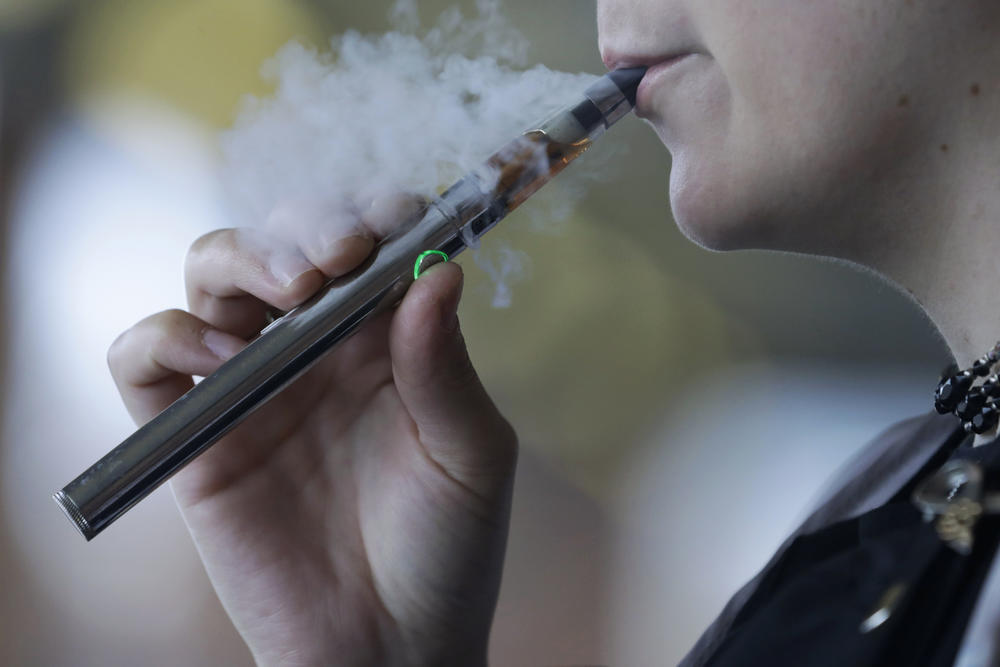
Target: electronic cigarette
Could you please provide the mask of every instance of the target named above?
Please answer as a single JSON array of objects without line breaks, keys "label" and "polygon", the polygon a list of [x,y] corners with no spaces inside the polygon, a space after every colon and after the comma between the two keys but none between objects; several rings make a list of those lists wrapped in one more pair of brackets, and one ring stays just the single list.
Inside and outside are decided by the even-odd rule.
[{"label": "electronic cigarette", "polygon": [[467,247],[476,246],[480,237],[589,148],[593,141],[634,108],[637,88],[646,68],[640,67],[612,71],[587,88],[581,99],[512,141],[425,206],[382,242],[360,268],[329,283],[310,299],[270,324],[246,347],[54,495],[54,499],[87,540],[91,539],[291,382],[371,317],[397,304],[420,272],[434,263],[454,257]]}]

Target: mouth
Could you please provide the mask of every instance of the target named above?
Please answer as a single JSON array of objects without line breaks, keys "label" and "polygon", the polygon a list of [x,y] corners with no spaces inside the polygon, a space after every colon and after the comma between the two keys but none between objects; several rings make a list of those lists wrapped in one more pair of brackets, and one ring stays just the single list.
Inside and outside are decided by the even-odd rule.
[{"label": "mouth", "polygon": [[651,100],[652,90],[664,76],[682,61],[695,54],[694,50],[682,50],[660,55],[651,56],[618,52],[612,49],[607,49],[602,55],[602,59],[609,70],[641,66],[646,66],[648,70],[638,86],[636,109],[636,114],[646,119],[651,111]]},{"label": "mouth", "polygon": [[674,69],[694,55],[694,53],[684,53],[668,57],[650,65],[646,73],[638,86],[636,100],[636,115],[642,118],[648,118],[652,112],[652,98],[655,89],[662,80],[671,74]]}]

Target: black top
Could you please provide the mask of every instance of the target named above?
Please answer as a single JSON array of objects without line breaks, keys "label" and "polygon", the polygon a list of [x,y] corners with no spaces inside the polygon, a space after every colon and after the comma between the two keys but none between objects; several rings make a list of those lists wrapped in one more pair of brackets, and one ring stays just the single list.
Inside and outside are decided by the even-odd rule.
[{"label": "black top", "polygon": [[647,70],[646,66],[636,66],[638,67],[622,68],[611,71],[607,76],[611,79],[622,92],[633,107],[636,105],[637,89]]},{"label": "black top", "polygon": [[[908,482],[885,504],[856,516],[795,537],[778,560],[767,570],[705,663],[712,666],[773,665],[820,666],[907,665],[952,666],[970,616],[1000,541],[1000,516],[984,515],[976,522],[972,553],[963,556],[939,539],[933,523],[926,523],[909,498],[915,485],[951,457],[978,461],[984,470],[986,490],[1000,489],[1000,440],[973,448],[971,436],[949,438]],[[877,608],[886,591],[898,583],[905,587],[886,622],[862,633],[860,624]]]}]

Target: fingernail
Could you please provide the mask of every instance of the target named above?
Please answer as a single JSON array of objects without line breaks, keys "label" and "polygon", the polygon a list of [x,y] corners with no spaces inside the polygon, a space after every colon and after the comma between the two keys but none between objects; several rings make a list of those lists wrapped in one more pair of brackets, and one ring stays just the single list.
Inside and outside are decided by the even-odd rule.
[{"label": "fingernail", "polygon": [[409,218],[421,210],[426,203],[425,199],[413,194],[401,193],[383,194],[374,197],[363,217],[368,226],[382,237],[388,236]]},{"label": "fingernail", "polygon": [[344,236],[332,236],[328,239],[322,239],[320,248],[315,259],[325,273],[334,276],[342,275],[355,268],[369,253],[373,245],[370,237],[358,233]]},{"label": "fingernail", "polygon": [[292,254],[279,254],[268,259],[268,269],[279,282],[282,286],[286,287],[290,285],[301,276],[315,268],[310,262],[300,255]]},{"label": "fingernail", "polygon": [[228,360],[237,354],[245,347],[245,343],[236,337],[212,328],[205,328],[202,333],[202,340],[205,347],[211,351],[214,355],[223,360]]},{"label": "fingernail", "polygon": [[355,232],[346,234],[342,233],[332,232],[322,236],[320,240],[322,250],[324,255],[328,256],[342,252],[345,247],[360,240],[367,242],[371,236],[361,232]]}]

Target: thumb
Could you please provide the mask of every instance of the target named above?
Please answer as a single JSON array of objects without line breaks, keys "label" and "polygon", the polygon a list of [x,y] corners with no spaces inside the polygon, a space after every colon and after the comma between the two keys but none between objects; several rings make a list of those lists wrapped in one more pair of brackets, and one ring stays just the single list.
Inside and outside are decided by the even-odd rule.
[{"label": "thumb", "polygon": [[462,268],[451,261],[433,265],[412,285],[393,317],[390,332],[390,349],[395,383],[401,399],[418,429],[420,439],[430,456],[448,473],[477,492],[493,493],[497,482],[505,485],[514,468],[517,446],[515,432],[485,391],[472,365],[458,325],[457,310],[463,283]]}]

